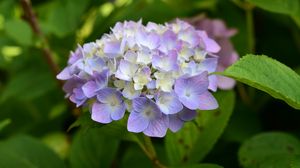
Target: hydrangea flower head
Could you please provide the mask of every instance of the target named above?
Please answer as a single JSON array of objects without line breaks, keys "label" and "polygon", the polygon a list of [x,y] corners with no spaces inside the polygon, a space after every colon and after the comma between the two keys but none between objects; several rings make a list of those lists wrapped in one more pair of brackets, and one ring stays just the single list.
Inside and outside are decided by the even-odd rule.
[{"label": "hydrangea flower head", "polygon": [[196,110],[209,110],[218,108],[218,103],[210,92],[216,90],[217,81],[209,74],[217,70],[218,58],[214,54],[220,51],[220,46],[203,31],[197,30],[189,24],[178,19],[175,23],[167,23],[163,25],[157,24],[150,22],[146,25],[142,25],[141,21],[137,22],[129,21],[119,22],[112,28],[110,33],[104,35],[99,39],[94,42],[88,43],[78,47],[75,52],[72,52],[68,62],[68,66],[57,76],[58,79],[66,81],[64,88],[67,97],[78,106],[81,106],[89,103],[91,107],[91,117],[94,121],[105,124],[122,119],[127,110],[129,115],[127,126],[128,131],[137,133],[142,132],[147,136],[158,137],[164,137],[168,128],[175,133],[183,126],[184,122],[192,120],[196,115]]},{"label": "hydrangea flower head", "polygon": [[[230,37],[234,36],[237,32],[237,30],[235,29],[231,29],[227,28],[225,22],[219,19],[211,19],[207,18],[203,15],[200,15],[190,19],[187,19],[188,22],[193,25],[197,29],[204,30],[206,31],[208,36],[211,38],[215,39],[217,43],[221,46],[221,48],[217,54],[219,57],[218,65],[217,67],[217,71],[223,71],[239,59],[239,56],[235,50],[231,42],[230,41]],[[226,90],[228,89],[232,89],[235,85],[235,80],[232,79],[227,77],[221,76],[217,76],[217,84],[218,88]]]}]

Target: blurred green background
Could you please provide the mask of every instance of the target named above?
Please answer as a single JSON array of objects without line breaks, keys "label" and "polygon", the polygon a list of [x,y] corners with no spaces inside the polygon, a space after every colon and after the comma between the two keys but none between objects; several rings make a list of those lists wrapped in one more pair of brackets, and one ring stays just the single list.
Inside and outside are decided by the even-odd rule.
[{"label": "blurred green background", "polygon": [[[300,2],[296,0],[285,1],[291,3],[286,6],[299,12],[294,15],[291,10],[269,9],[260,5],[259,0],[252,0],[248,2],[236,0],[114,0],[107,1],[101,0],[32,0],[32,5],[37,17],[43,36],[38,36],[24,19],[24,12],[19,0],[0,0],[0,162],[0,167],[32,167],[36,163],[42,167],[84,167],[152,167],[151,161],[146,157],[136,144],[116,138],[105,133],[101,130],[81,136],[77,128],[67,131],[69,126],[74,122],[81,112],[77,110],[71,110],[57,81],[44,56],[43,49],[49,47],[53,55],[54,62],[61,68],[65,66],[70,52],[75,49],[78,44],[96,40],[109,31],[111,27],[118,21],[143,19],[143,23],[152,22],[163,23],[178,18],[186,18],[205,13],[208,17],[223,19],[229,28],[235,28],[239,31],[232,39],[233,44],[241,57],[248,53],[267,55],[285,64],[300,73]],[[236,105],[227,127],[219,140],[202,162],[213,163],[229,168],[242,167],[238,158],[238,151],[242,143],[249,138],[261,132],[276,131],[286,132],[300,138],[300,113],[281,101],[277,100],[262,92],[240,84],[241,87],[235,89],[236,93]],[[167,163],[162,139],[154,139],[156,149],[162,163]],[[246,101],[240,95],[244,91],[248,96]],[[270,0],[264,0],[271,4],[277,4]],[[97,153],[90,152],[97,149]],[[253,49],[250,43],[255,44]],[[42,159],[47,158],[47,162]]]}]

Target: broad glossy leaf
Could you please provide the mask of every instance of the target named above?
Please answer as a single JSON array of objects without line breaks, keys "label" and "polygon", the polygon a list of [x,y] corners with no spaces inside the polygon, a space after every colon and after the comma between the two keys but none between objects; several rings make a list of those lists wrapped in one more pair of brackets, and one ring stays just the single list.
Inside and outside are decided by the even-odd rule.
[{"label": "broad glossy leaf", "polygon": [[5,28],[4,28],[6,33],[10,38],[14,40],[18,43],[22,45],[26,45],[27,46],[31,44],[33,40],[32,41],[33,35],[32,31],[30,27],[25,21],[21,20],[10,20],[6,22],[5,23]]},{"label": "broad glossy leaf", "polygon": [[295,156],[300,154],[300,141],[294,137],[288,134],[284,133],[279,133],[273,132],[275,133],[265,133],[257,135],[253,137],[244,143],[241,147],[239,151],[239,160],[241,164],[245,167],[260,167],[269,168],[267,167],[277,168],[290,167],[291,162]]},{"label": "broad glossy leaf", "polygon": [[224,75],[235,79],[241,82],[263,91],[267,92],[267,93],[276,98],[283,100],[291,106],[296,109],[300,109],[300,76],[295,72],[291,69],[283,64],[273,59],[263,55],[259,56],[251,55],[246,55],[241,59],[237,62],[224,71]]},{"label": "broad glossy leaf", "polygon": [[94,128],[93,128],[86,131],[82,131],[78,133],[75,137],[71,146],[70,155],[70,163],[72,168],[94,168],[96,167],[107,168],[111,167],[113,160],[115,157],[119,144],[119,140],[111,138],[111,137],[106,135],[102,133],[100,129]]},{"label": "broad glossy leaf", "polygon": [[199,111],[198,116],[195,123],[190,122],[186,123],[183,129],[176,133],[168,132],[165,141],[166,150],[168,155],[169,162],[171,165],[182,164],[186,162],[195,163],[203,159],[205,156],[212,148],[222,133],[227,124],[233,110],[235,100],[235,96],[233,91],[219,91],[214,95],[218,101],[220,108],[216,110],[212,111]]},{"label": "broad glossy leaf", "polygon": [[300,10],[300,1],[296,0],[246,0],[248,1],[263,9],[273,12],[275,12],[285,14],[293,15],[297,14],[298,10]]},{"label": "broad glossy leaf", "polygon": [[33,138],[26,136],[19,136],[11,138],[5,141],[0,142],[0,168],[35,168],[39,167],[48,168],[64,168],[64,162],[51,150],[43,144],[37,140]]}]

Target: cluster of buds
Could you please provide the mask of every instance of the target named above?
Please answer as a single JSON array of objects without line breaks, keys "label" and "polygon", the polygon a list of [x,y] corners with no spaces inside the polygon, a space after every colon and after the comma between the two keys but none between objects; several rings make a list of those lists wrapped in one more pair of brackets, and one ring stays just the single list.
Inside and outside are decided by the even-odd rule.
[{"label": "cluster of buds", "polygon": [[112,28],[110,33],[102,36],[99,40],[79,46],[71,55],[68,62],[68,66],[57,76],[58,80],[66,80],[63,90],[67,93],[67,97],[78,106],[86,105],[90,106],[91,117],[94,121],[105,124],[122,119],[127,111],[129,114],[127,125],[128,131],[137,133],[142,132],[147,136],[158,137],[164,137],[168,129],[174,132],[178,131],[186,121],[192,120],[196,115],[196,110],[210,110],[218,108],[218,104],[210,91],[217,91],[218,79],[216,75],[209,75],[217,70],[218,62],[218,56],[214,55],[220,51],[220,46],[202,30],[198,30],[186,22],[177,19],[174,23],[167,23],[163,25],[157,24],[150,22],[145,26],[140,22],[126,21],[122,23],[118,23]]}]

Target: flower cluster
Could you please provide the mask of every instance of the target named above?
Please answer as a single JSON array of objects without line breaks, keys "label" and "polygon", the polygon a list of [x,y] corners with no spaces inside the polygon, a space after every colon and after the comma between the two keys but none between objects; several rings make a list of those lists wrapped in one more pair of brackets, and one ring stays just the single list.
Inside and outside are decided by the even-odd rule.
[{"label": "flower cluster", "polygon": [[[208,37],[212,38],[221,46],[221,50],[216,54],[219,56],[219,60],[217,68],[217,71],[223,71],[239,59],[239,57],[232,44],[230,41],[230,37],[234,36],[237,32],[237,30],[235,29],[231,29],[227,28],[225,24],[222,20],[218,19],[211,19],[207,18],[203,15],[200,15],[193,18],[186,20],[197,29],[203,30],[207,32]],[[235,80],[227,77],[221,76],[217,76],[218,80],[217,84],[218,88],[223,89],[232,89],[235,85]]]},{"label": "flower cluster", "polygon": [[160,137],[165,136],[168,128],[175,133],[183,126],[184,122],[191,120],[195,117],[197,109],[206,110],[216,109],[219,105],[209,90],[216,91],[217,87],[217,79],[215,75],[208,75],[216,70],[218,62],[218,57],[213,54],[219,52],[220,47],[213,39],[209,38],[205,31],[197,30],[189,24],[178,19],[176,22],[162,25],[150,22],[145,26],[140,22],[126,21],[122,23],[118,23],[111,29],[111,33],[103,35],[100,39],[95,42],[88,43],[78,47],[75,52],[72,52],[68,62],[68,66],[57,76],[58,80],[66,80],[63,90],[67,93],[67,97],[78,106],[89,104],[91,108],[91,116],[93,120],[102,123],[109,123],[113,121],[122,119],[126,111],[130,112],[127,125],[128,131],[137,133],[142,132],[147,136]]}]

